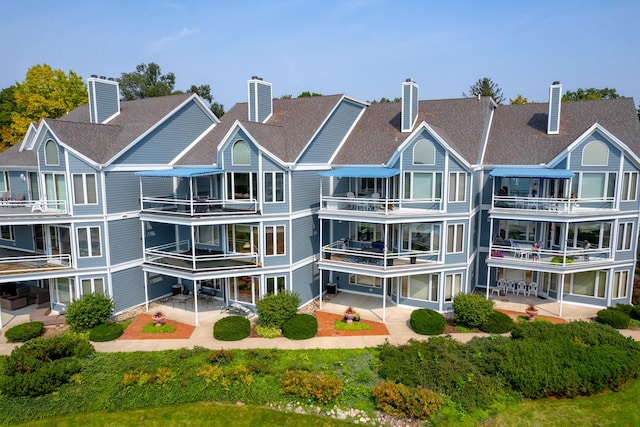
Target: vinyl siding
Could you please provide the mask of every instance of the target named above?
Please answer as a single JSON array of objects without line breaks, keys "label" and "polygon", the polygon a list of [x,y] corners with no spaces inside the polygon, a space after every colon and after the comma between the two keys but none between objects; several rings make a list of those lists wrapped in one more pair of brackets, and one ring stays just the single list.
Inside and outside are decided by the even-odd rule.
[{"label": "vinyl siding", "polygon": [[[42,138],[41,136],[40,142],[37,149],[38,158],[38,162],[40,166],[40,170],[43,172],[64,172],[66,169],[66,165],[65,152],[56,139],[48,129]],[[48,140],[52,140],[56,143],[58,150],[58,157],[59,163],[56,165],[47,165],[45,161],[45,145]]]},{"label": "vinyl siding", "polygon": [[309,209],[316,209],[319,207],[320,181],[321,177],[319,176],[317,171],[297,171],[292,173],[292,211],[297,211]]},{"label": "vinyl siding", "polygon": [[92,123],[103,123],[108,119],[119,111],[119,89],[117,84],[100,81],[90,80],[89,83],[89,98],[91,119]]},{"label": "vinyl siding", "polygon": [[[97,215],[101,214],[103,210],[102,205],[102,175],[92,167],[88,165],[83,161],[72,155],[69,155],[69,168],[71,172],[71,175],[68,180],[69,181],[70,191],[68,199],[69,203],[73,206],[73,212],[74,216],[79,215]],[[95,176],[96,184],[96,188],[97,204],[75,204],[73,174],[92,174]]]},{"label": "vinyl siding", "polygon": [[315,263],[311,263],[293,271],[292,275],[293,291],[298,293],[300,297],[301,306],[319,296],[319,273]]},{"label": "vinyl siding", "polygon": [[340,144],[344,139],[358,117],[364,107],[346,100],[343,100],[329,118],[318,133],[312,143],[299,158],[299,163],[327,163],[334,154]]},{"label": "vinyl siding", "polygon": [[294,262],[310,257],[319,252],[319,243],[318,220],[316,216],[309,216],[297,219],[292,222],[292,240],[293,244],[292,253]]},{"label": "vinyl siding", "polygon": [[214,121],[202,110],[201,106],[191,101],[159,126],[119,158],[117,159],[116,164],[164,164],[172,160],[207,129]]},{"label": "vinyl siding", "polygon": [[[249,172],[258,171],[258,150],[248,137],[243,131],[238,129],[228,138],[227,142],[223,148],[222,154],[222,158],[225,171],[243,171]],[[233,144],[240,140],[246,141],[248,143],[250,151],[250,165],[233,165],[232,158]]]},{"label": "vinyl siding", "polygon": [[109,214],[121,212],[139,211],[141,207],[140,201],[139,180],[132,171],[122,172],[106,172],[105,179],[107,206],[107,210]]},{"label": "vinyl siding", "polygon": [[142,245],[140,220],[137,218],[128,218],[109,222],[109,241],[111,261],[112,265],[128,262],[142,258]]},{"label": "vinyl siding", "polygon": [[112,273],[112,285],[114,305],[114,312],[119,313],[135,307],[145,303],[144,275],[140,266],[133,268]]}]

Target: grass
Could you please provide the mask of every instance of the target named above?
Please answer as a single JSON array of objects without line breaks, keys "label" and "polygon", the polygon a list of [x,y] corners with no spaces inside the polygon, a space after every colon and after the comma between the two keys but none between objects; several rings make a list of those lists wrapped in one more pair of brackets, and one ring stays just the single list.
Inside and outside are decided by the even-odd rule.
[{"label": "grass", "polygon": [[335,325],[336,330],[348,330],[352,331],[357,330],[370,330],[371,326],[367,324],[359,322],[355,322],[349,323],[343,320],[336,320]]},{"label": "grass", "polygon": [[176,331],[176,327],[173,326],[166,323],[159,327],[155,326],[155,322],[150,322],[144,326],[143,331],[145,333],[172,333]]},{"label": "grass", "polygon": [[176,425],[185,426],[214,426],[227,427],[233,419],[232,425],[239,427],[248,426],[343,426],[351,423],[312,415],[279,412],[267,408],[251,406],[222,405],[213,403],[201,402],[196,404],[187,404],[128,411],[106,412],[97,412],[57,417],[21,424],[38,427],[50,426],[65,427],[73,427],[79,425],[86,427],[98,426],[102,427],[113,426],[135,426],[142,425],[150,427],[163,427]]}]

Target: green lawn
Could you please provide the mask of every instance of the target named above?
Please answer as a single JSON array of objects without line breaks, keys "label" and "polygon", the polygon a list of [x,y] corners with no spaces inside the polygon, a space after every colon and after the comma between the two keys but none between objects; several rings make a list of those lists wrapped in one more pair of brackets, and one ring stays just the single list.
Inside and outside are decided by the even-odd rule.
[{"label": "green lawn", "polygon": [[213,403],[195,403],[191,404],[174,405],[158,408],[116,412],[98,412],[51,418],[38,421],[33,421],[21,425],[39,427],[75,427],[81,425],[85,427],[99,426],[104,427],[137,426],[142,424],[146,427],[187,426],[217,426],[226,427],[231,424],[236,427],[253,426],[343,426],[349,424],[345,422],[313,415],[306,415],[280,412],[265,408],[250,406],[243,406],[221,405]]}]

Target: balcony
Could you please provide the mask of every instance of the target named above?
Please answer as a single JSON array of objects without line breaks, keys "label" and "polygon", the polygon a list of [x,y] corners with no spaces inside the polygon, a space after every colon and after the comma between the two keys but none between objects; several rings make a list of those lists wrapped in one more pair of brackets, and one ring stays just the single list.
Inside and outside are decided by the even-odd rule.
[{"label": "balcony", "polygon": [[339,240],[330,244],[323,246],[321,250],[323,259],[320,262],[327,263],[336,263],[345,266],[349,266],[369,268],[374,270],[385,271],[390,270],[421,269],[427,266],[435,265],[441,262],[439,258],[439,251],[426,251],[395,249],[390,251],[378,246],[374,243],[372,246],[364,245],[358,247],[354,247],[346,244],[344,240]]},{"label": "balcony", "polygon": [[68,206],[66,200],[3,200],[0,201],[0,217],[38,216],[57,215],[64,215],[68,214]]},{"label": "balcony", "polygon": [[254,252],[250,253],[239,253],[235,252],[225,253],[220,251],[197,249],[193,250],[187,241],[171,243],[150,248],[146,248],[144,252],[144,259],[145,263],[187,271],[194,272],[206,272],[228,270],[235,270],[252,269],[260,266],[258,254]]},{"label": "balcony", "polygon": [[39,273],[50,271],[69,269],[71,268],[71,258],[69,254],[47,255],[28,255],[24,252],[7,249],[0,249],[0,275],[17,275]]},{"label": "balcony", "polygon": [[352,193],[342,193],[344,194],[324,195],[321,196],[321,212],[348,212],[349,214],[362,215],[389,216],[387,215],[409,215],[417,213],[424,213],[425,211],[440,212],[444,211],[443,204],[441,199],[413,199],[381,198],[377,193],[371,194],[365,194],[356,196]]},{"label": "balcony", "polygon": [[565,269],[580,268],[587,268],[591,265],[598,268],[602,265],[612,261],[610,248],[598,248],[568,247],[565,249],[544,249],[532,250],[531,242],[512,242],[512,245],[491,245],[489,254],[487,258],[487,263],[493,265],[516,266],[514,265],[526,266],[529,268],[537,268],[544,267]]},{"label": "balcony", "polygon": [[595,212],[606,210],[614,210],[614,198],[573,198],[569,199],[563,198],[520,197],[514,196],[502,196],[494,195],[492,202],[492,212],[499,212],[512,213],[517,211],[524,212],[528,212],[535,211],[544,213],[546,215],[570,215],[591,214]]},{"label": "balcony", "polygon": [[214,216],[247,215],[258,213],[258,202],[254,199],[246,199],[233,201],[209,198],[207,197],[189,198],[185,195],[168,195],[166,196],[150,196],[142,198],[142,209],[143,213],[149,213],[166,214],[189,217],[209,217]]}]

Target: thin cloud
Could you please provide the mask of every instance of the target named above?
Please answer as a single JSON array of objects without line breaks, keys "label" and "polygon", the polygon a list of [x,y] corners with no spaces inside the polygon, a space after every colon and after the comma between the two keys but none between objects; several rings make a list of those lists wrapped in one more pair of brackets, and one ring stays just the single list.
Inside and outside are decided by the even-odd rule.
[{"label": "thin cloud", "polygon": [[176,33],[172,35],[163,37],[156,41],[153,45],[154,50],[160,50],[166,47],[192,35],[201,32],[197,29],[183,28]]}]

